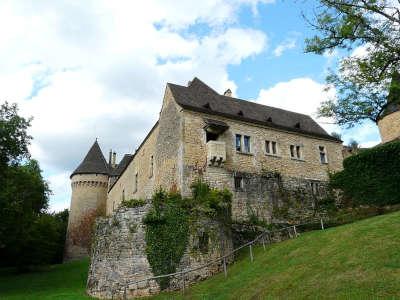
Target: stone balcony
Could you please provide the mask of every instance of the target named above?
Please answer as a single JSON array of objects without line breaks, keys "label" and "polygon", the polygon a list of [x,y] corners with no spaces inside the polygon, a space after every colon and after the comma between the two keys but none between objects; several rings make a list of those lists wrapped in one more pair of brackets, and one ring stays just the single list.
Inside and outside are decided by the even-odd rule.
[{"label": "stone balcony", "polygon": [[226,146],[225,142],[219,141],[213,141],[213,140],[207,142],[207,157],[208,165],[211,166],[222,166],[222,165],[226,160]]}]

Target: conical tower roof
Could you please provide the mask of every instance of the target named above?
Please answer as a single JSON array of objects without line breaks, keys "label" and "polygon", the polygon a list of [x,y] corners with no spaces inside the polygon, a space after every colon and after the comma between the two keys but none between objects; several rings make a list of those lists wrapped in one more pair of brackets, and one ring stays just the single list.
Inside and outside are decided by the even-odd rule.
[{"label": "conical tower roof", "polygon": [[109,175],[109,168],[107,163],[101,150],[97,140],[96,140],[81,163],[70,176],[71,177],[78,174],[102,174]]}]

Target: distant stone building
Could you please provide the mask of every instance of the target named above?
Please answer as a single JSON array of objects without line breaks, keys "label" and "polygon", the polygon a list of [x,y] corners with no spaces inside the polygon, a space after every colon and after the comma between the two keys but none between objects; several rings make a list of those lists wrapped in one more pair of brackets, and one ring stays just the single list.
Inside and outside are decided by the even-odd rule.
[{"label": "distant stone building", "polygon": [[90,221],[95,212],[109,216],[119,207],[122,200],[136,198],[150,199],[154,191],[160,187],[168,190],[172,188],[177,189],[186,197],[192,193],[190,186],[195,179],[201,177],[214,187],[227,188],[233,193],[233,218],[237,221],[247,220],[252,216],[268,222],[274,222],[274,209],[280,202],[281,189],[298,192],[303,195],[310,195],[309,199],[301,205],[313,208],[315,199],[324,191],[324,185],[328,178],[328,172],[342,170],[342,141],[330,135],[309,116],[234,98],[228,89],[222,96],[195,77],[187,86],[167,83],[159,119],[134,154],[125,155],[119,164],[115,165],[115,154],[110,153],[109,162],[106,161],[96,141],[80,166],[71,175],[72,195],[66,254],[66,258],[77,258],[87,253],[87,244],[74,237],[77,232],[86,232],[81,227]]},{"label": "distant stone building", "polygon": [[389,142],[396,139],[400,139],[400,74],[396,72],[393,77],[391,87],[389,92],[387,105],[383,113],[378,122],[378,125],[383,143]]}]

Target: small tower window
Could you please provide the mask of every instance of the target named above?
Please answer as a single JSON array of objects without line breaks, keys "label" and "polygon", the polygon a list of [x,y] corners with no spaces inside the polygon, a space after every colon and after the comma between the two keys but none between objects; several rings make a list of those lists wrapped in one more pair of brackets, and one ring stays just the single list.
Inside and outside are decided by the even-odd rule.
[{"label": "small tower window", "polygon": [[138,186],[138,172],[135,173],[134,182],[134,187],[133,192],[137,192]]},{"label": "small tower window", "polygon": [[149,174],[149,178],[153,177],[154,169],[154,158],[153,154],[150,158],[150,167]]}]

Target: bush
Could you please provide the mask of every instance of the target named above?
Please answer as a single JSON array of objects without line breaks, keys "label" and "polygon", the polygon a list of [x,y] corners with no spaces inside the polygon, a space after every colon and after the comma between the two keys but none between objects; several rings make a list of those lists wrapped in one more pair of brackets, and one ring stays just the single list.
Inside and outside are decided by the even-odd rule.
[{"label": "bush", "polygon": [[129,200],[123,200],[120,205],[122,207],[132,208],[144,206],[146,203],[146,201],[142,199],[131,199]]},{"label": "bush", "polygon": [[335,189],[339,189],[343,191],[343,196],[351,200],[354,205],[374,205],[378,206],[400,204],[400,140],[389,143],[366,150],[359,153],[344,160],[344,170],[330,176],[330,186]]}]

